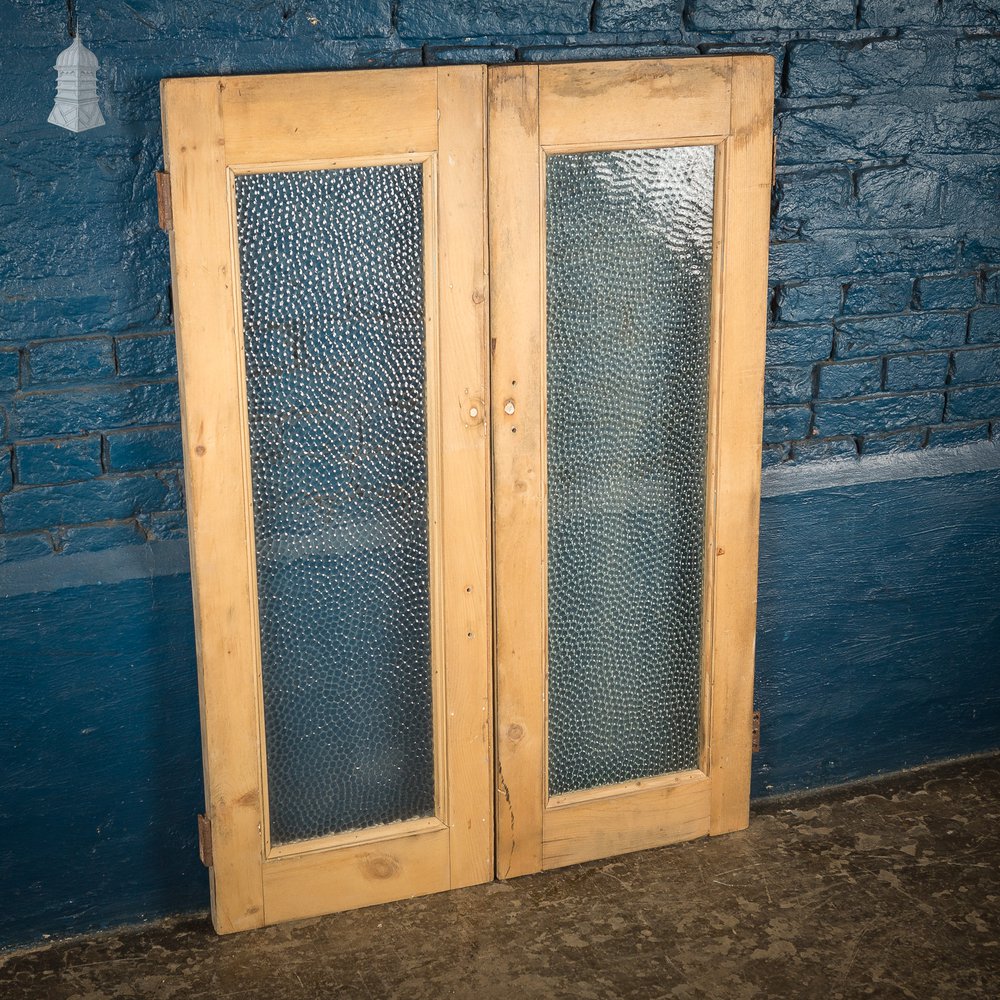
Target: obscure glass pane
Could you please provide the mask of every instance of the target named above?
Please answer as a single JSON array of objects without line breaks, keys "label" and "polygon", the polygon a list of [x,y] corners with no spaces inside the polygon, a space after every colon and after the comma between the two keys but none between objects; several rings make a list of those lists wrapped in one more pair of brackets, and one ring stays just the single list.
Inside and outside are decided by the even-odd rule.
[{"label": "obscure glass pane", "polygon": [[271,840],[281,843],[434,813],[431,695],[423,280],[422,168],[414,164],[238,176],[236,192],[253,490]]},{"label": "obscure glass pane", "polygon": [[555,794],[697,767],[698,756],[703,555],[714,154],[712,146],[552,155],[547,159],[547,356],[549,792]]}]

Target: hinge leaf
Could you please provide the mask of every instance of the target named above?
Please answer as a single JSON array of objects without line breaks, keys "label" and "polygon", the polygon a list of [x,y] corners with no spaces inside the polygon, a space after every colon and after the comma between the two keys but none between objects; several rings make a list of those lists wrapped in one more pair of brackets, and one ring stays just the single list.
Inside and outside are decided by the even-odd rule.
[{"label": "hinge leaf", "polygon": [[198,824],[199,857],[204,866],[208,868],[213,867],[213,853],[211,820],[203,814],[199,814],[197,818]]},{"label": "hinge leaf", "polygon": [[156,171],[156,177],[158,220],[160,228],[169,233],[173,227],[171,191],[170,186],[170,174],[164,171]]}]

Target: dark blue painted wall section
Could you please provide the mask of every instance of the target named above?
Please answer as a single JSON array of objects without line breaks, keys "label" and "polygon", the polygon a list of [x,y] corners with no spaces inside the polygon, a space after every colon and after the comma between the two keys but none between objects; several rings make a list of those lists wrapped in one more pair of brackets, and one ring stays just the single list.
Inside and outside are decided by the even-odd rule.
[{"label": "dark blue painted wall section", "polygon": [[3,650],[3,697],[0,701],[0,748],[3,770],[0,780],[0,897],[0,942],[9,943],[204,906],[207,887],[198,856],[193,817],[203,809],[190,578],[184,573],[22,594],[4,599],[0,645]]},{"label": "dark blue painted wall section", "polygon": [[762,502],[756,700],[763,717],[761,751],[754,759],[753,794],[757,796],[845,781],[875,772],[900,769],[944,757],[978,752],[1000,744],[1000,530],[1000,451],[987,459],[988,468],[960,473],[959,453],[978,449],[960,448],[945,459],[953,474],[883,481],[862,474],[853,484],[829,485],[835,462],[800,480],[795,491],[766,496]]},{"label": "dark blue painted wall section", "polygon": [[56,55],[66,44],[65,5],[55,0],[0,0],[0,592],[0,666],[7,695],[0,706],[0,946],[204,905],[206,880],[195,859],[194,816],[200,804],[200,762],[167,241],[156,225],[154,171],[162,163],[157,86],[164,76],[338,68],[766,52],[774,56],[778,173],[773,205],[765,427],[758,690],[766,721],[754,787],[757,795],[827,782],[997,745],[997,536],[1000,513],[994,444],[1000,425],[1000,8],[980,0],[769,0],[489,0],[467,4],[433,0],[188,0],[93,0],[80,6],[80,28],[101,62],[99,90],[107,126],[76,136],[48,124]]}]

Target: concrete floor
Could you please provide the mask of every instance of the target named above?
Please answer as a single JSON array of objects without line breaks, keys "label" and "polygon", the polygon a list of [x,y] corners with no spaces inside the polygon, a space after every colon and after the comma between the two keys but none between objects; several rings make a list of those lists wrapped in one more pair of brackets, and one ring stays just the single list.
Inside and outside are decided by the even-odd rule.
[{"label": "concrete floor", "polygon": [[219,939],[202,916],[52,944],[36,951],[0,956],[0,997],[90,1000],[141,998],[259,998],[269,1000],[300,998],[514,998],[721,998],[897,998],[1000,997],[1000,756],[961,761],[790,800],[758,804],[748,832],[637,854],[555,872]]}]

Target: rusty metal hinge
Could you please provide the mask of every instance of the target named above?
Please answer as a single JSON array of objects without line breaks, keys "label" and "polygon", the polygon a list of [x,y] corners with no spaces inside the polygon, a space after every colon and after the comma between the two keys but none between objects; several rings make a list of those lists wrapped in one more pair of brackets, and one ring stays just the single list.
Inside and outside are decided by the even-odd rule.
[{"label": "rusty metal hinge", "polygon": [[156,171],[156,178],[158,218],[160,228],[167,232],[171,231],[173,226],[171,193],[170,188],[170,174],[164,171]]},{"label": "rusty metal hinge", "polygon": [[208,868],[213,867],[213,853],[211,820],[203,814],[199,814],[197,818],[198,824],[199,856],[203,864]]},{"label": "rusty metal hinge", "polygon": [[759,752],[761,748],[761,715],[760,711],[754,711],[752,717],[752,727],[751,731],[752,745],[752,752],[755,753]]}]

